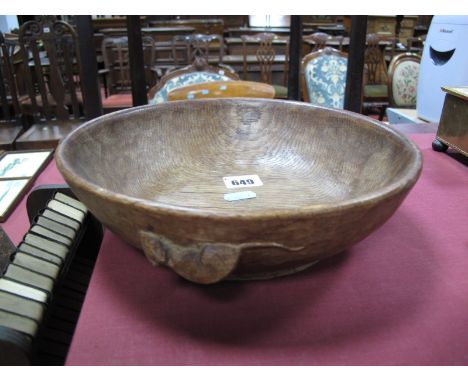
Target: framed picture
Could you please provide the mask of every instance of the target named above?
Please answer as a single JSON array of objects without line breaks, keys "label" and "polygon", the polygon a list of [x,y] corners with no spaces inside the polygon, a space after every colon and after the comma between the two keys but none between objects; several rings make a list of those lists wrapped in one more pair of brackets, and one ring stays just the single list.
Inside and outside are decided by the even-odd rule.
[{"label": "framed picture", "polygon": [[52,158],[53,150],[29,150],[23,151],[4,152],[0,154],[0,222],[4,222],[17,204],[32,185],[37,177]]}]

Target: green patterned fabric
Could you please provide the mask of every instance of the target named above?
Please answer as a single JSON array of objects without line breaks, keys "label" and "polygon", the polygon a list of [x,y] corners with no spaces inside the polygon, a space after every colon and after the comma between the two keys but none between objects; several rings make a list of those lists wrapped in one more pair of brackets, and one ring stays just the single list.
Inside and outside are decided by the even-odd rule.
[{"label": "green patterned fabric", "polygon": [[232,79],[224,75],[224,71],[220,70],[220,73],[204,72],[195,72],[183,74],[177,77],[175,77],[167,81],[165,85],[159,90],[151,100],[149,100],[149,104],[157,104],[167,102],[168,96],[169,91],[189,85],[201,83],[205,82],[222,81],[232,81]]},{"label": "green patterned fabric", "polygon": [[347,58],[339,56],[323,55],[310,60],[307,64],[305,72],[305,77],[309,98],[309,102],[316,105],[334,108],[343,109],[347,67]]},{"label": "green patterned fabric", "polygon": [[375,85],[365,85],[364,90],[364,96],[367,97],[375,97],[384,98],[388,96],[388,89],[387,85],[379,84]]}]

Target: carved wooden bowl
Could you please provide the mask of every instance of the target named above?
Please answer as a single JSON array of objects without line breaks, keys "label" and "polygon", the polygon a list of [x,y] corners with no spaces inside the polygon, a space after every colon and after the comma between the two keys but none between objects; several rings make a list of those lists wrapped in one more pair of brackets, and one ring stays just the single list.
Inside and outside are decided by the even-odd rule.
[{"label": "carved wooden bowl", "polygon": [[[421,154],[413,143],[384,124],[354,113],[315,107],[307,103],[237,98],[171,102],[154,106],[134,108],[104,116],[86,123],[65,138],[56,152],[57,165],[73,191],[108,228],[136,247],[142,248],[151,263],[166,265],[186,279],[200,283],[212,283],[225,279],[269,278],[302,270],[319,260],[339,253],[366,237],[394,213],[418,178],[422,163]],[[234,201],[225,200],[225,194],[239,193],[257,197]]]}]

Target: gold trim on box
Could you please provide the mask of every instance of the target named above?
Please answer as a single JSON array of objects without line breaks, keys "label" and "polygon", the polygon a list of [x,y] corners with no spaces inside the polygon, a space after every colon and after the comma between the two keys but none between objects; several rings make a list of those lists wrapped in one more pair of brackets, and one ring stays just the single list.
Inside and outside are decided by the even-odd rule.
[{"label": "gold trim on box", "polygon": [[437,139],[445,144],[450,147],[460,152],[466,156],[468,156],[468,152],[467,152],[456,145],[453,144],[437,135]]},{"label": "gold trim on box", "polygon": [[450,94],[468,101],[468,86],[464,86],[452,87],[444,86],[443,85],[442,90]]}]

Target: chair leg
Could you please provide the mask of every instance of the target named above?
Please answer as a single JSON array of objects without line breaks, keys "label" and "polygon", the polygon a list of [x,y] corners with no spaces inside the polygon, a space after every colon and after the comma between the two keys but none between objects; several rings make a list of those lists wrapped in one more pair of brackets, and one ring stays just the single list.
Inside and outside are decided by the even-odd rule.
[{"label": "chair leg", "polygon": [[107,77],[105,74],[103,77],[103,82],[104,92],[106,99],[109,95],[108,92]]},{"label": "chair leg", "polygon": [[382,121],[385,115],[386,110],[387,106],[382,106],[380,110],[379,117],[379,121]]}]

